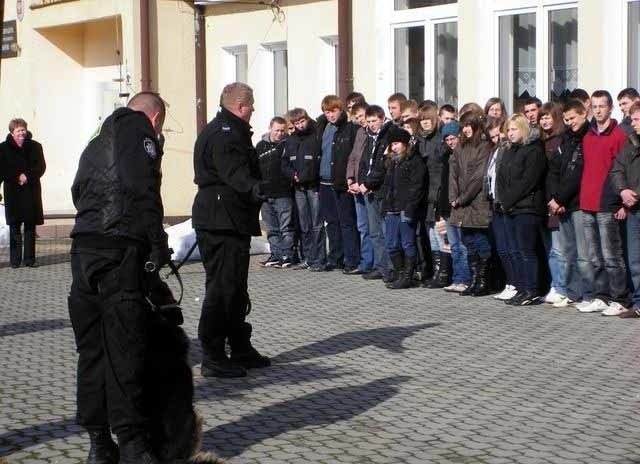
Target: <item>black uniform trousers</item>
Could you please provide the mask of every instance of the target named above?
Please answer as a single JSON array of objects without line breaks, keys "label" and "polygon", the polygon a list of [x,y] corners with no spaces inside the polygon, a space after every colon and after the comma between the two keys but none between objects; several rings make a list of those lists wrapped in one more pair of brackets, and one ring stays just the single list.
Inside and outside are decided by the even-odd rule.
[{"label": "black uniform trousers", "polygon": [[[33,264],[35,261],[35,251],[36,229],[35,224],[24,224],[24,241],[21,229],[22,223],[10,224],[10,265],[19,266],[23,261],[27,265]],[[24,258],[23,255],[23,242],[24,244]]]},{"label": "black uniform trousers", "polygon": [[232,351],[246,352],[250,349],[251,325],[245,321],[249,303],[248,288],[248,273],[251,236],[198,229],[196,231],[198,244],[206,274],[206,291],[198,329],[198,333],[205,355],[214,360],[224,356],[225,342],[227,339]]},{"label": "black uniform trousers", "polygon": [[110,427],[120,437],[132,434],[146,425],[146,417],[143,410],[142,399],[145,352],[147,341],[147,329],[148,305],[143,296],[141,275],[143,266],[137,247],[132,246],[125,249],[71,248],[72,284],[68,300],[69,310],[79,356],[77,370],[77,422],[90,430]]}]

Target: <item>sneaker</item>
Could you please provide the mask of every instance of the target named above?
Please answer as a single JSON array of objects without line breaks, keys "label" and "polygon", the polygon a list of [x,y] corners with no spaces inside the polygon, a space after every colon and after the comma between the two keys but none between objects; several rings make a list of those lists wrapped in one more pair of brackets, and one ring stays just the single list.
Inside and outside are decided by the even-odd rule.
[{"label": "sneaker", "polygon": [[608,306],[608,307],[603,310],[602,313],[603,316],[618,316],[625,312],[626,312],[627,308],[616,302],[611,302]]},{"label": "sneaker", "polygon": [[584,313],[601,312],[608,308],[608,306],[605,302],[600,299],[596,298],[589,305],[578,308],[578,311]]},{"label": "sneaker", "polygon": [[311,272],[325,272],[329,270],[325,264],[316,264],[311,266],[310,266],[308,270]]},{"label": "sneaker", "polygon": [[297,264],[292,265],[291,268],[291,269],[298,270],[306,270],[310,268],[311,266],[305,261],[302,262]]},{"label": "sneaker", "polygon": [[628,309],[620,314],[619,317],[622,318],[640,318],[640,308],[631,308],[633,309]]},{"label": "sneaker", "polygon": [[362,278],[366,280],[376,280],[383,279],[383,274],[378,270],[374,270],[370,272],[362,275]]},{"label": "sneaker", "polygon": [[563,297],[560,301],[557,302],[552,305],[555,308],[565,308],[570,306],[573,302],[572,300],[567,297]]},{"label": "sneaker", "polygon": [[534,292],[525,292],[525,294],[521,299],[519,306],[523,306],[536,305],[542,303],[542,300],[540,296],[539,296]]},{"label": "sneaker", "polygon": [[456,284],[452,284],[448,287],[444,287],[443,290],[447,292],[451,292],[460,293],[464,291],[468,288],[468,285],[462,283],[458,283]]},{"label": "sneaker", "polygon": [[260,262],[258,263],[262,266],[265,267],[269,267],[274,266],[280,262],[280,259],[275,256],[276,255],[271,254],[267,259]]},{"label": "sneaker", "polygon": [[352,275],[361,275],[369,273],[367,272],[369,271],[364,271],[360,269],[357,267],[346,267],[342,270],[343,274]]},{"label": "sneaker", "polygon": [[507,300],[511,298],[516,295],[517,291],[513,285],[507,284],[509,285],[506,285],[503,291],[497,295],[494,295],[493,298],[500,300]]},{"label": "sneaker", "polygon": [[552,287],[548,293],[544,298],[544,302],[550,304],[554,304],[560,301],[565,297],[561,294],[557,292],[555,288]]},{"label": "sneaker", "polygon": [[284,269],[288,268],[293,265],[293,263],[291,259],[285,256],[280,259],[277,264],[273,265],[273,267],[277,268]]},{"label": "sneaker", "polygon": [[589,306],[593,301],[594,300],[584,300],[580,302],[575,302],[574,304],[577,310],[579,310],[579,311]]}]

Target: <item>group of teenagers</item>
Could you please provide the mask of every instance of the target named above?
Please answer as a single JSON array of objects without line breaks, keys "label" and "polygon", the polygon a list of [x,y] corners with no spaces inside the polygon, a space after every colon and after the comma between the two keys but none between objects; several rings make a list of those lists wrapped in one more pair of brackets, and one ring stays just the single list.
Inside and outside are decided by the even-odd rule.
[{"label": "group of teenagers", "polygon": [[640,318],[640,216],[638,197],[640,190],[640,96],[635,88],[626,88],[616,96],[623,118],[619,124],[613,117],[614,101],[609,91],[575,89],[564,102],[542,102],[534,96],[518,102],[519,111],[509,116],[502,100],[491,97],[484,106],[469,102],[459,109],[427,100],[419,103],[398,92],[387,98],[388,117],[381,106],[367,104],[363,95],[354,91],[343,100],[333,94],[322,99],[322,114],[314,121],[303,108],[293,108],[283,117],[273,117],[268,132],[256,146],[263,178],[269,187],[261,212],[272,254],[259,264],[268,267],[306,269],[317,272],[341,269],[344,274],[360,275],[367,280],[382,280],[388,289],[404,289],[419,286],[472,296],[491,295],[514,307],[544,303],[625,318]]}]

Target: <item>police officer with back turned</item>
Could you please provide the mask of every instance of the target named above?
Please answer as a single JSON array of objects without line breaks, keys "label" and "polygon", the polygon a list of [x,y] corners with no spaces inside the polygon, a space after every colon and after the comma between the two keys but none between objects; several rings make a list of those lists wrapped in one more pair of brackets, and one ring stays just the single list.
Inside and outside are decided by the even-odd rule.
[{"label": "police officer with back turned", "polygon": [[[252,134],[249,122],[254,109],[253,90],[244,83],[233,83],[224,87],[220,100],[220,110],[198,137],[194,150],[195,183],[199,186],[194,202],[192,220],[206,275],[206,290],[198,331],[203,350],[202,375],[206,377],[246,377],[246,369],[270,366],[269,358],[262,356],[250,343],[252,327],[245,319],[251,307],[247,285],[251,236],[261,235],[258,217],[260,206],[269,192],[269,183],[261,181],[258,157],[251,141]],[[227,340],[230,347],[230,357],[226,355],[225,347]]]},{"label": "police officer with back turned", "polygon": [[[72,282],[68,304],[79,355],[77,373],[77,420],[89,433],[91,447],[87,461],[91,464],[153,464],[158,462],[149,449],[145,431],[148,421],[142,398],[147,328],[148,307],[145,298],[149,291],[150,273],[145,272],[145,264],[152,263],[159,269],[170,260],[167,238],[162,226],[163,208],[160,192],[161,178],[160,166],[162,151],[158,141],[165,115],[165,104],[157,94],[143,92],[134,96],[125,108],[119,108],[105,120],[100,129],[82,153],[72,189],[72,197],[77,211],[76,222],[71,234],[73,240],[71,252]],[[119,449],[111,438],[111,430],[117,435]]]}]

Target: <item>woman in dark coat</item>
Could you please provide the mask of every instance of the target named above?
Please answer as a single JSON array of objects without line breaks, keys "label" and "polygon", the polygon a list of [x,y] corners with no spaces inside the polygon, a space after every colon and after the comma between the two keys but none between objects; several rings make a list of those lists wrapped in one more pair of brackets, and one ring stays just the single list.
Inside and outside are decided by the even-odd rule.
[{"label": "woman in dark coat", "polygon": [[46,168],[41,144],[31,139],[30,134],[27,129],[27,123],[21,119],[13,119],[9,124],[9,133],[5,141],[0,144],[0,181],[4,182],[4,192],[6,221],[10,228],[10,263],[13,268],[19,267],[23,261],[23,245],[21,227],[24,223],[24,264],[29,267],[35,267],[35,232],[36,226],[44,223],[40,180]]}]

